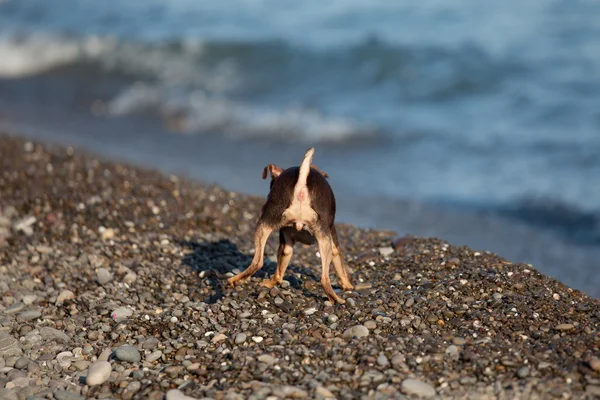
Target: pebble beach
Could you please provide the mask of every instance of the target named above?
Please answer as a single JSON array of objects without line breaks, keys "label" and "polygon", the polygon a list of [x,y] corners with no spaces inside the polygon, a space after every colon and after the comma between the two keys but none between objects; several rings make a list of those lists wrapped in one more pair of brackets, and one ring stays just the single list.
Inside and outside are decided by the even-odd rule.
[{"label": "pebble beach", "polygon": [[347,301],[343,306],[328,303],[319,281],[320,262],[316,247],[297,245],[283,285],[268,290],[259,283],[274,272],[278,236],[273,234],[267,244],[265,266],[245,285],[230,289],[225,279],[249,266],[253,251],[252,232],[264,198],[239,194],[209,185],[105,160],[72,148],[30,142],[3,134],[0,143],[0,399],[228,399],[400,399],[404,398],[457,399],[600,399],[600,301],[539,273],[534,266],[514,263],[482,249],[472,249],[437,238],[420,238],[338,224],[338,232],[355,291],[339,293]]}]

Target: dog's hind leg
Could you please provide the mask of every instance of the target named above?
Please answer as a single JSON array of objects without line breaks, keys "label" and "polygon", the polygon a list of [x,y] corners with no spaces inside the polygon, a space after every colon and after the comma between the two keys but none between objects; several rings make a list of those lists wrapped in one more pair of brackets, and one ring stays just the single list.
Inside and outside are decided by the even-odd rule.
[{"label": "dog's hind leg", "polygon": [[333,241],[332,254],[334,268],[339,281],[340,285],[344,291],[352,290],[354,288],[350,280],[346,269],[343,262],[343,255],[339,243],[336,230],[333,224],[331,228],[331,233]]},{"label": "dog's hind leg", "polygon": [[318,242],[320,255],[321,255],[322,267],[321,283],[325,291],[325,292],[331,303],[336,304],[334,303],[344,304],[345,300],[341,299],[334,291],[331,285],[329,274],[329,268],[332,261],[332,249],[333,245],[331,236],[320,233],[316,237]]},{"label": "dog's hind leg", "polygon": [[264,252],[267,240],[273,229],[265,224],[263,223],[259,223],[256,228],[254,236],[255,252],[252,262],[248,268],[239,274],[228,279],[228,281],[232,286],[236,286],[238,284],[242,284],[262,267],[264,262]]},{"label": "dog's hind leg", "polygon": [[294,242],[289,236],[283,228],[280,232],[280,242],[277,255],[277,267],[273,277],[270,279],[266,279],[260,284],[265,287],[271,288],[279,284],[283,281],[283,277],[288,266],[293,253]]}]

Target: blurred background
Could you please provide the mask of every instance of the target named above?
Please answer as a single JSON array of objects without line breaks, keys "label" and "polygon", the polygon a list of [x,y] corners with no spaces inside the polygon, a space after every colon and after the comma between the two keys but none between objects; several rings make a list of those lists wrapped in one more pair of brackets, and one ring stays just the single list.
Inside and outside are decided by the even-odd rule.
[{"label": "blurred background", "polygon": [[0,127],[3,131],[91,150],[106,157],[175,173],[244,193],[266,195],[269,185],[259,177],[267,162],[285,167],[298,164],[307,147],[316,146],[315,164],[328,173],[338,201],[338,221],[422,236],[431,236],[497,253],[511,260],[532,263],[537,269],[600,298],[600,11],[600,2],[593,0],[465,1],[345,0],[320,1],[256,0],[204,1],[184,0],[0,0]]}]

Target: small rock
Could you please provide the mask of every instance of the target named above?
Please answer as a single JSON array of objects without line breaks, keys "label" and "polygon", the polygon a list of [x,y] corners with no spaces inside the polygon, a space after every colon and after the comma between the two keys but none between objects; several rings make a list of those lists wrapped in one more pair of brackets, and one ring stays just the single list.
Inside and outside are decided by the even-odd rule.
[{"label": "small rock", "polygon": [[89,366],[86,382],[88,386],[100,385],[108,380],[110,376],[112,370],[111,365],[108,361],[97,361]]},{"label": "small rock", "polygon": [[56,300],[55,305],[60,305],[64,303],[65,301],[74,299],[75,295],[72,291],[68,290],[63,290],[59,295]]},{"label": "small rock", "polygon": [[318,386],[315,390],[315,394],[327,399],[331,398],[335,398],[335,395],[329,390],[322,386]]},{"label": "small rock", "polygon": [[139,351],[136,347],[128,345],[124,345],[117,348],[114,353],[116,358],[121,361],[136,363],[141,360],[141,356]]},{"label": "small rock", "polygon": [[155,351],[145,357],[145,360],[148,362],[152,362],[156,361],[161,358],[163,354],[162,351],[158,350]]},{"label": "small rock", "polygon": [[29,311],[25,311],[19,314],[19,318],[23,319],[24,320],[33,320],[38,318],[41,317],[42,313],[38,310],[27,310]]},{"label": "small rock", "polygon": [[449,355],[452,359],[458,359],[460,355],[459,348],[455,345],[451,345],[446,348],[445,353]]},{"label": "small rock", "polygon": [[61,331],[51,327],[42,327],[39,332],[42,338],[46,341],[52,341],[61,342],[65,344],[69,343],[71,340],[69,336],[65,333]]},{"label": "small rock", "polygon": [[365,290],[372,288],[372,284],[368,283],[359,283],[355,285],[355,289],[356,291]]},{"label": "small rock", "polygon": [[14,368],[19,369],[23,369],[27,367],[30,361],[30,359],[25,357],[22,357],[18,359],[17,360],[15,363]]},{"label": "small rock", "polygon": [[570,330],[574,328],[574,325],[572,324],[566,323],[568,324],[560,324],[555,327],[556,330],[565,331]]},{"label": "small rock", "polygon": [[391,247],[381,247],[378,249],[380,254],[384,257],[386,257],[394,253],[394,249]]},{"label": "small rock", "polygon": [[191,397],[184,394],[181,390],[177,389],[172,389],[166,392],[166,400],[197,400],[193,397]]},{"label": "small rock", "polygon": [[58,390],[54,392],[54,398],[57,400],[86,400],[85,396],[80,395],[69,391],[63,390]]},{"label": "small rock", "polygon": [[409,297],[405,302],[404,306],[408,308],[412,306],[413,304],[414,306],[415,301],[413,297]]},{"label": "small rock", "polygon": [[15,314],[21,311],[25,308],[25,305],[21,302],[19,302],[12,305],[5,310],[3,312],[6,314]]},{"label": "small rock", "polygon": [[73,361],[73,366],[79,371],[83,371],[89,368],[90,364],[90,362],[85,360],[79,360],[74,362]]},{"label": "small rock", "polygon": [[281,297],[277,296],[274,300],[274,302],[276,305],[280,305],[284,303],[284,301]]},{"label": "small rock", "polygon": [[387,357],[383,354],[382,354],[378,356],[376,361],[379,366],[385,367],[389,365],[389,361]]},{"label": "small rock", "polygon": [[0,330],[0,357],[20,356],[23,353],[19,344],[19,341],[10,335]]},{"label": "small rock", "polygon": [[589,362],[589,364],[592,370],[596,371],[600,371],[600,358],[594,357],[592,357]]},{"label": "small rock", "polygon": [[68,369],[71,365],[72,361],[72,357],[75,355],[73,353],[69,351],[59,353],[56,357],[56,359],[61,368],[64,370]]},{"label": "small rock", "polygon": [[106,228],[108,229],[104,229],[101,233],[103,241],[104,240],[110,240],[114,238],[115,234],[115,233],[114,229],[110,228]]},{"label": "small rock", "polygon": [[278,360],[274,357],[267,354],[264,354],[260,356],[259,355],[258,360],[259,362],[264,363],[270,365],[274,365],[277,361]]},{"label": "small rock", "polygon": [[223,341],[227,339],[227,337],[225,334],[221,333],[219,333],[212,338],[211,342],[214,343],[218,343]]},{"label": "small rock", "polygon": [[530,368],[526,366],[524,366],[520,368],[519,369],[517,372],[517,376],[522,379],[523,379],[529,376],[530,372]]},{"label": "small rock", "polygon": [[125,390],[130,393],[133,394],[137,393],[141,388],[141,382],[137,381],[131,381],[127,386]]},{"label": "small rock", "polygon": [[372,330],[376,329],[377,325],[375,321],[371,320],[369,320],[364,322],[364,325],[367,329]]},{"label": "small rock", "polygon": [[113,275],[111,272],[104,268],[99,268],[97,272],[97,276],[98,282],[102,285],[104,285],[112,281],[113,277]]},{"label": "small rock", "polygon": [[351,297],[350,296],[347,300],[347,305],[351,307],[355,307],[356,305],[356,304],[355,300]]},{"label": "small rock", "polygon": [[125,283],[129,285],[133,284],[136,280],[137,279],[137,275],[135,272],[131,271],[124,276],[123,281]]},{"label": "small rock", "polygon": [[415,395],[419,397],[426,398],[434,397],[436,394],[435,388],[429,384],[416,379],[406,379],[401,383],[401,388],[402,392],[408,395]]},{"label": "small rock", "polygon": [[25,295],[27,296],[23,296],[22,300],[25,305],[30,305],[34,303],[37,298],[37,296],[35,295]]},{"label": "small rock", "polygon": [[454,345],[461,346],[465,344],[466,342],[466,340],[464,338],[460,337],[454,337],[452,341]]},{"label": "small rock", "polygon": [[252,339],[255,343],[260,343],[264,340],[263,337],[259,336],[253,336]]},{"label": "small rock", "polygon": [[365,337],[369,335],[369,329],[363,325],[356,325],[344,331],[343,336],[344,339],[349,340],[355,338],[360,338]]},{"label": "small rock", "polygon": [[127,307],[122,307],[115,309],[111,314],[111,318],[113,318],[116,322],[120,322],[125,320],[131,316],[133,315],[133,310]]},{"label": "small rock", "polygon": [[144,349],[151,350],[157,347],[157,346],[160,342],[157,338],[153,337],[149,337],[151,338],[148,338],[143,342],[142,347]]},{"label": "small rock", "polygon": [[239,345],[244,343],[247,339],[247,335],[243,333],[238,333],[235,338],[235,344]]},{"label": "small rock", "polygon": [[0,399],[5,400],[19,400],[19,398],[15,390],[6,388],[0,388]]}]

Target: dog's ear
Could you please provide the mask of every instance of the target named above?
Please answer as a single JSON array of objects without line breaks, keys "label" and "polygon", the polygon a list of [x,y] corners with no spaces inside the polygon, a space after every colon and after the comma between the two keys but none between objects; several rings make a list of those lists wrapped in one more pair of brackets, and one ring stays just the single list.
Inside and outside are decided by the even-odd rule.
[{"label": "dog's ear", "polygon": [[328,178],[329,177],[327,173],[323,171],[320,170],[317,166],[313,164],[312,166],[311,164],[311,168],[315,169],[317,171],[322,174],[325,178]]},{"label": "dog's ear", "polygon": [[266,179],[268,175],[268,172],[270,172],[273,180],[277,178],[283,171],[283,169],[276,165],[272,164],[268,164],[263,170],[262,175],[262,179]]}]

